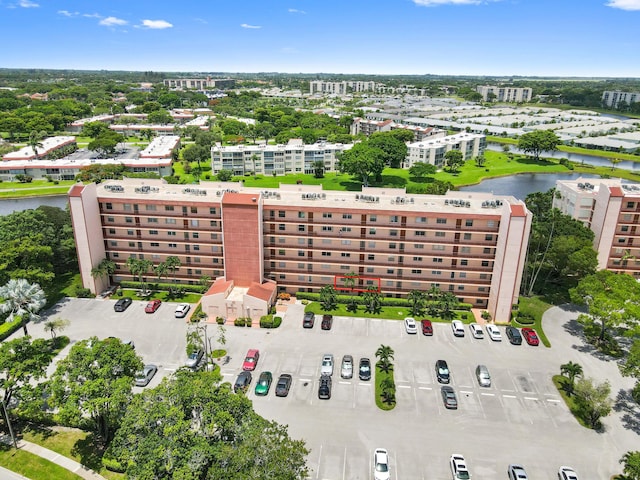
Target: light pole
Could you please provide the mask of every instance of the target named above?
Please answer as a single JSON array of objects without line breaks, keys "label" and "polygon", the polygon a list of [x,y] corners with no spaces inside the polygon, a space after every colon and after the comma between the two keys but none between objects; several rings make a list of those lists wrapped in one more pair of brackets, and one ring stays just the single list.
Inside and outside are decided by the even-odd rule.
[{"label": "light pole", "polygon": [[14,433],[12,427],[6,407],[6,405],[3,398],[0,401],[1,402],[4,414],[8,427],[9,431],[13,444],[16,449],[18,448],[16,438]]}]

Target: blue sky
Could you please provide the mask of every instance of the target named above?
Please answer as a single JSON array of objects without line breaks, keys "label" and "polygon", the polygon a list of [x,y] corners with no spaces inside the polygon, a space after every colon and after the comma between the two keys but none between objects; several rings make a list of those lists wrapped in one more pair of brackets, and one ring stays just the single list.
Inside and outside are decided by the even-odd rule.
[{"label": "blue sky", "polygon": [[0,0],[0,67],[175,71],[254,72],[409,74],[583,76],[640,77],[640,0],[207,0]]}]

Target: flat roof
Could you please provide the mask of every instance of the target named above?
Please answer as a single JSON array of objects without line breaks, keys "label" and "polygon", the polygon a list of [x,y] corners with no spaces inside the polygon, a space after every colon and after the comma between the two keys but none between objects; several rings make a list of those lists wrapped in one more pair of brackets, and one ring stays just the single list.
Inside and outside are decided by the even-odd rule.
[{"label": "flat roof", "polygon": [[140,158],[149,159],[156,158],[163,159],[170,158],[173,151],[180,142],[180,137],[175,135],[168,135],[154,138],[152,142],[143,150],[139,154]]},{"label": "flat roof", "polygon": [[[75,136],[56,136],[43,139],[41,142],[42,146],[37,149],[38,156],[42,156],[46,155],[51,151],[64,145],[77,142]],[[36,157],[36,154],[31,146],[26,146],[16,151],[7,153],[1,158],[4,160],[13,161],[11,162],[22,160],[28,160]]]}]

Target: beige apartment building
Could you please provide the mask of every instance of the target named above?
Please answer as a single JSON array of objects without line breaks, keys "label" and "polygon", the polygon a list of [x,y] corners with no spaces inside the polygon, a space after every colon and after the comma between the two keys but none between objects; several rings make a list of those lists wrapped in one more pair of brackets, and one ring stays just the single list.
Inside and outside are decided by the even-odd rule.
[{"label": "beige apartment building", "polygon": [[441,169],[445,164],[445,153],[451,150],[460,150],[465,161],[479,156],[485,151],[486,145],[486,139],[485,135],[467,132],[460,133],[448,136],[440,136],[433,138],[426,138],[421,141],[408,144],[408,150],[406,159],[403,166],[405,168],[409,168],[418,162],[429,163]]},{"label": "beige apartment building", "polygon": [[414,136],[413,140],[417,142],[421,141],[426,138],[442,137],[446,136],[446,131],[432,127],[423,127],[412,125],[406,125],[401,123],[397,123],[390,119],[379,121],[355,117],[349,131],[353,135],[363,134],[369,136],[374,133],[381,132],[386,132],[399,129],[408,130],[412,132]]},{"label": "beige apartment building", "polygon": [[[176,273],[179,283],[196,284],[203,274],[216,280],[211,292],[221,298],[234,299],[233,288],[262,293],[263,299],[276,292],[318,291],[328,283],[344,288],[344,276],[354,271],[358,276],[356,289],[376,288],[385,296],[401,297],[416,289],[425,291],[435,286],[478,308],[487,309],[497,321],[509,321],[512,305],[517,302],[532,216],[522,201],[514,198],[481,193],[451,192],[445,196],[407,194],[404,189],[366,188],[361,192],[323,191],[321,186],[283,185],[276,189],[244,188],[241,183],[202,182],[194,186],[165,184],[162,180],[127,179],[99,184],[75,185],[68,192],[83,285],[97,293],[108,286],[109,279],[92,277],[91,270],[105,258],[113,260],[119,266],[110,281],[133,280],[125,262],[129,257],[149,259],[155,264],[165,261],[168,256],[177,256],[182,264]],[[210,313],[224,311],[211,306]],[[224,316],[232,315],[227,305]]]},{"label": "beige apartment building", "polygon": [[553,207],[582,222],[595,233],[594,248],[598,253],[598,269],[606,269],[621,273],[627,273],[640,278],[640,184],[623,184],[620,179],[590,179],[580,178],[576,180],[560,180],[556,182],[557,193],[553,201]]},{"label": "beige apartment building", "polygon": [[532,89],[528,87],[517,87],[495,86],[490,86],[486,85],[476,87],[476,91],[482,95],[483,101],[489,101],[489,96],[492,95],[494,101],[500,102],[519,103],[532,101]]}]

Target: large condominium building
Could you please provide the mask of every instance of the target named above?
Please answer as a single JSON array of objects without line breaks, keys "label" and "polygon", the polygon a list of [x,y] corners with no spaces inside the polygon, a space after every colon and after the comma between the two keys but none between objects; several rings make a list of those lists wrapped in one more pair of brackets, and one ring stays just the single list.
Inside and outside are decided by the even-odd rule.
[{"label": "large condominium building", "polygon": [[616,108],[622,103],[630,105],[630,104],[640,102],[640,92],[633,92],[611,91],[604,91],[602,97],[602,102],[604,106],[611,108]]},{"label": "large condominium building", "polygon": [[163,84],[169,88],[182,89],[187,89],[204,90],[212,88],[222,89],[233,88],[235,87],[235,79],[212,79],[210,76],[205,78],[190,78],[168,79],[163,79]]},{"label": "large condominium building", "polygon": [[595,233],[594,248],[598,253],[598,268],[611,270],[617,272],[630,274],[640,278],[640,184],[624,184],[618,179],[588,179],[580,178],[576,180],[560,180],[556,182],[557,195],[553,198],[553,207],[574,218],[581,221]]},{"label": "large condominium building", "polygon": [[490,96],[493,101],[502,102],[513,102],[518,103],[531,101],[532,97],[532,89],[527,87],[522,88],[520,87],[492,86],[476,86],[476,91],[482,95],[483,101],[490,101]]},{"label": "large condominium building", "polygon": [[353,92],[376,91],[376,82],[370,81],[345,81],[337,82],[315,81],[310,81],[310,94],[318,93],[339,94],[341,95]]},{"label": "large condominium building", "polygon": [[409,168],[418,162],[429,163],[434,165],[439,168],[443,167],[445,163],[445,153],[451,150],[456,149],[462,152],[464,161],[480,156],[484,151],[486,146],[486,137],[481,134],[463,132],[453,135],[435,138],[428,138],[422,141],[408,144],[408,152],[406,160],[404,164],[404,168]]},{"label": "large condominium building", "polygon": [[408,195],[403,189],[365,188],[362,192],[322,191],[321,186],[283,185],[277,189],[244,188],[241,184],[202,182],[198,185],[171,185],[159,180],[126,179],[98,184],[74,185],[68,193],[83,285],[96,293],[107,286],[107,279],[90,275],[92,269],[107,257],[118,265],[111,279],[116,282],[134,279],[125,263],[130,258],[151,260],[155,265],[174,255],[182,263],[175,273],[179,283],[196,284],[202,275],[217,279],[209,293],[219,296],[217,306],[207,305],[207,313],[226,316],[235,314],[223,305],[240,296],[231,293],[234,287],[261,292],[266,299],[274,291],[319,291],[325,284],[347,289],[345,278],[355,271],[355,290],[375,288],[384,296],[403,297],[413,290],[427,291],[435,286],[478,308],[487,309],[497,321],[509,321],[512,304],[517,301],[532,216],[522,201],[513,198],[488,194],[452,192],[446,196]]},{"label": "large condominium building", "polygon": [[299,139],[292,139],[285,145],[261,145],[213,146],[211,150],[212,158],[212,170],[215,175],[222,170],[231,170],[236,176],[253,173],[267,175],[283,175],[287,173],[314,173],[314,162],[322,160],[326,171],[334,171],[339,153],[352,147],[352,144],[334,144],[321,142],[307,146]]},{"label": "large condominium building", "polygon": [[382,120],[372,120],[355,117],[349,131],[353,135],[363,134],[367,136],[377,132],[386,132],[399,129],[408,130],[414,134],[414,141],[418,142],[428,137],[440,137],[446,135],[446,131],[431,127],[423,127],[411,125],[406,125],[401,123],[397,123],[390,119]]}]

